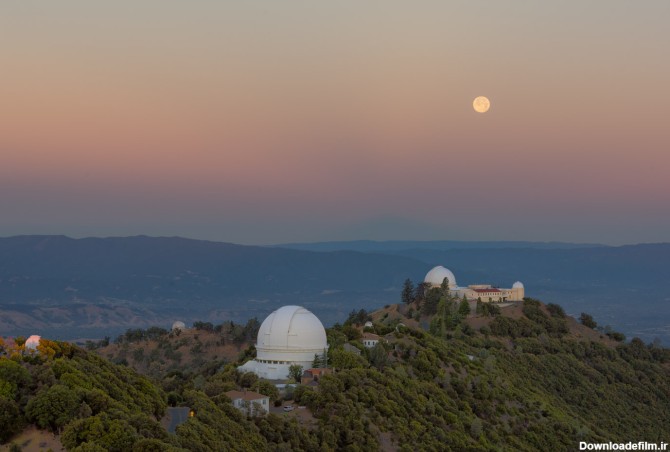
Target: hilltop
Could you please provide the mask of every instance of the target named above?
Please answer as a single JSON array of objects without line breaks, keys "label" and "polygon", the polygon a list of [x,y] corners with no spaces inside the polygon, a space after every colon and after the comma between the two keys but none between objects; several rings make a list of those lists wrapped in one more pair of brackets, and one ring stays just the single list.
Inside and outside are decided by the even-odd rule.
[{"label": "hilltop", "polygon": [[105,339],[96,343],[91,341],[87,342],[87,348],[115,363],[126,365],[141,373],[160,380],[163,376],[175,371],[196,373],[200,368],[211,368],[214,363],[222,366],[226,363],[235,362],[256,339],[259,325],[257,318],[252,318],[244,325],[227,322],[214,326],[209,322],[195,322],[194,327],[171,331],[157,327],[152,327],[146,330],[138,329],[130,329],[112,341]]},{"label": "hilltop", "polygon": [[[469,304],[467,315],[459,302],[450,300],[436,289],[410,303],[389,305],[376,311],[353,310],[345,321],[328,329],[329,363],[337,372],[320,378],[317,386],[305,385],[283,395],[251,374],[238,374],[234,369],[255,354],[253,347],[244,349],[249,337],[232,346],[230,332],[225,326],[206,325],[176,335],[167,331],[159,338],[144,337],[129,343],[125,356],[129,365],[156,378],[173,403],[193,403],[193,391],[221,406],[225,390],[246,388],[269,394],[272,400],[285,400],[308,407],[299,413],[279,413],[238,422],[252,422],[267,441],[279,441],[293,450],[336,450],[351,449],[372,450],[512,450],[573,450],[580,441],[662,441],[670,418],[670,351],[655,344],[644,345],[637,337],[627,343],[619,333],[592,328],[565,314],[560,306],[531,299],[497,306]],[[131,358],[135,350],[163,350],[157,361],[169,363],[164,352],[179,343],[181,337],[200,342],[200,355],[162,369]],[[380,337],[380,344],[369,350],[361,342],[363,333],[373,333]],[[116,349],[110,346],[97,350],[104,356]],[[360,353],[345,350],[346,343],[354,346]],[[372,321],[372,327],[364,327],[366,321]]]},{"label": "hilltop", "polygon": [[[560,307],[530,299],[500,308],[459,305],[436,289],[403,305],[390,305],[376,312],[352,311],[344,322],[328,329],[329,363],[336,371],[319,379],[317,385],[301,385],[285,394],[251,374],[240,374],[234,369],[255,354],[253,347],[245,348],[258,323],[253,319],[243,325],[198,323],[196,328],[178,334],[157,328],[130,330],[112,342],[88,345],[104,356],[125,350],[127,360],[117,355],[110,357],[152,376],[151,381],[124,365],[112,363],[70,344],[42,340],[39,354],[0,356],[0,402],[8,416],[0,417],[0,432],[5,441],[29,423],[56,432],[63,445],[71,450],[278,450],[304,451],[317,450],[574,450],[579,441],[663,441],[670,418],[670,350],[633,340],[627,344],[615,333],[594,330],[565,315]],[[269,395],[271,401],[287,400],[307,408],[290,413],[274,410],[266,416],[245,418],[223,393],[244,388]],[[170,435],[158,423],[167,405],[189,406],[196,414]],[[364,333],[376,333],[381,341],[372,349],[364,347],[360,339]],[[167,362],[168,353],[185,353],[187,346],[192,356]],[[49,411],[52,403],[60,404],[57,411]],[[360,353],[343,348],[346,342]]]}]

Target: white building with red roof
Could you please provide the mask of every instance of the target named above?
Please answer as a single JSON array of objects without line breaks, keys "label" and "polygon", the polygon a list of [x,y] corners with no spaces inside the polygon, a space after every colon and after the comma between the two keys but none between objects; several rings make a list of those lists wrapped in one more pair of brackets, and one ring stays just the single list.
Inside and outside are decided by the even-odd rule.
[{"label": "white building with red roof", "polygon": [[442,266],[436,266],[427,273],[423,281],[431,287],[441,287],[446,280],[450,294],[458,298],[465,298],[469,300],[480,300],[484,302],[522,301],[525,295],[525,286],[519,281],[515,282],[511,288],[501,288],[486,284],[475,284],[464,287],[458,286],[454,274],[448,269]]},{"label": "white building with red roof", "polygon": [[269,397],[265,395],[251,391],[239,391],[233,390],[225,393],[226,396],[231,399],[232,404],[238,409],[248,416],[258,416],[263,415],[269,412],[270,403],[269,401]]}]

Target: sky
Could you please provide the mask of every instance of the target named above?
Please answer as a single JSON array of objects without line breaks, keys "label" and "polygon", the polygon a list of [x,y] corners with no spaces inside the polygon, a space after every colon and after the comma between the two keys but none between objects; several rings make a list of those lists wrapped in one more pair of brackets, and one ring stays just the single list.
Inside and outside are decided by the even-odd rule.
[{"label": "sky", "polygon": [[[171,235],[248,244],[357,239],[551,240],[616,244],[670,241],[670,57],[669,1],[653,1],[391,1],[213,1],[138,0],[109,2],[25,0],[0,3],[0,236],[27,234],[65,234],[71,236]],[[471,100],[483,94],[492,101],[488,113],[474,113]]]}]

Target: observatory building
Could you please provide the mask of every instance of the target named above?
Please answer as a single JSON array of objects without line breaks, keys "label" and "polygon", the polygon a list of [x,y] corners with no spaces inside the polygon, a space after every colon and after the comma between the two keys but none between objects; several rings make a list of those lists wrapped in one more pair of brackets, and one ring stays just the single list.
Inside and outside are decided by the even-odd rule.
[{"label": "observatory building", "polygon": [[301,306],[284,306],[273,312],[264,320],[259,329],[256,346],[257,357],[237,369],[242,372],[252,372],[261,378],[270,379],[287,379],[289,372],[289,367],[294,364],[301,365],[304,369],[311,368],[315,355],[322,355],[328,347],[325,330],[320,320],[311,312]]},{"label": "observatory building", "polygon": [[174,332],[178,331],[177,330],[181,331],[185,331],[187,329],[185,323],[181,321],[175,321],[170,329]]},{"label": "observatory building", "polygon": [[511,288],[500,288],[485,284],[468,285],[467,287],[462,287],[458,286],[454,274],[448,269],[442,266],[436,266],[427,273],[423,281],[433,287],[440,287],[446,277],[447,278],[449,291],[451,295],[460,298],[464,296],[469,300],[479,300],[487,302],[522,301],[525,295],[525,289],[523,284],[519,281],[515,282]]},{"label": "observatory building", "polygon": [[25,349],[28,350],[37,350],[37,346],[38,347],[41,340],[41,336],[37,335],[32,335],[26,340],[25,345]]}]

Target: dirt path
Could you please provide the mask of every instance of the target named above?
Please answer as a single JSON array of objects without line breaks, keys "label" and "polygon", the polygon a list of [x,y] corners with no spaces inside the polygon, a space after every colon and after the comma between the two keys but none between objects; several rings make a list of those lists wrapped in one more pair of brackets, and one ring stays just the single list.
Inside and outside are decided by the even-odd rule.
[{"label": "dirt path", "polygon": [[44,452],[50,449],[56,452],[60,452],[65,451],[58,436],[44,430],[39,430],[34,426],[30,426],[21,433],[17,435],[10,441],[7,444],[0,446],[0,452],[9,451],[9,449],[12,444],[16,444],[21,447],[23,452]]}]

